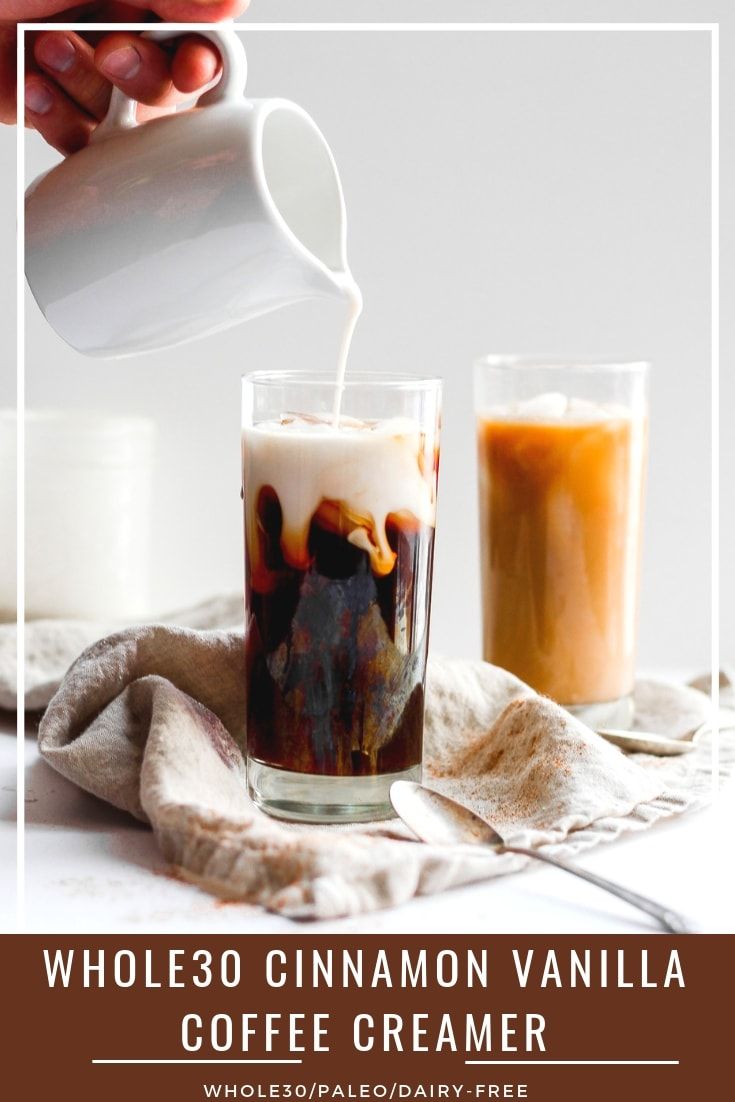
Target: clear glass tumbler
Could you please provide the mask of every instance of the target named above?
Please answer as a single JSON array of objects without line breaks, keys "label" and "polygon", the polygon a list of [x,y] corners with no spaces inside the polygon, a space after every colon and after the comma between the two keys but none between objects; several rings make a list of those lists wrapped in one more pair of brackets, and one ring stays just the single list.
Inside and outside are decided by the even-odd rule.
[{"label": "clear glass tumbler", "polygon": [[439,380],[377,374],[348,373],[338,423],[334,422],[335,375],[297,372],[254,373],[243,380],[243,480],[245,523],[245,603],[247,638],[247,747],[249,792],[254,800],[273,816],[313,822],[364,821],[392,816],[388,790],[395,779],[420,779],[425,684],[435,520],[441,385]]},{"label": "clear glass tumbler", "polygon": [[476,363],[475,385],[478,441],[480,528],[483,607],[483,651],[485,660],[509,670],[539,692],[552,698],[593,726],[626,726],[631,722],[643,500],[647,444],[647,363],[561,362],[490,356]]}]

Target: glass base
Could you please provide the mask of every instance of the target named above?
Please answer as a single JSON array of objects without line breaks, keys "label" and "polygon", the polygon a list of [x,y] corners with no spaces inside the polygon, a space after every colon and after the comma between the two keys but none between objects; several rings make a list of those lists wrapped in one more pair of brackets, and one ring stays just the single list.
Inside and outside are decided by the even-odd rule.
[{"label": "glass base", "polygon": [[568,711],[586,725],[594,730],[601,728],[615,728],[627,731],[632,725],[634,714],[634,706],[632,694],[611,701],[586,704],[561,705]]},{"label": "glass base", "polygon": [[343,777],[298,773],[272,767],[249,757],[247,765],[249,795],[259,808],[275,818],[300,822],[319,823],[355,823],[386,819],[396,817],[389,798],[390,787],[397,780],[421,781],[421,766],[417,765],[403,771],[371,776]]}]

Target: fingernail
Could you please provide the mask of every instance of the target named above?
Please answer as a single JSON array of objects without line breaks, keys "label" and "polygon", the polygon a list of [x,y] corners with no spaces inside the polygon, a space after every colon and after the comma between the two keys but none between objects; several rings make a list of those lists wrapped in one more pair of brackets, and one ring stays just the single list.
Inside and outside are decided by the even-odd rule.
[{"label": "fingernail", "polygon": [[53,105],[54,98],[47,86],[39,82],[34,82],[26,85],[25,92],[25,105],[32,113],[43,115],[48,113]]},{"label": "fingernail", "polygon": [[73,44],[67,37],[56,34],[51,34],[40,41],[38,48],[40,59],[48,68],[61,73],[68,71],[74,64],[76,57],[76,51]]},{"label": "fingernail", "polygon": [[102,70],[114,79],[127,80],[136,76],[141,66],[141,56],[133,46],[126,46],[113,51],[105,57],[101,65]]}]

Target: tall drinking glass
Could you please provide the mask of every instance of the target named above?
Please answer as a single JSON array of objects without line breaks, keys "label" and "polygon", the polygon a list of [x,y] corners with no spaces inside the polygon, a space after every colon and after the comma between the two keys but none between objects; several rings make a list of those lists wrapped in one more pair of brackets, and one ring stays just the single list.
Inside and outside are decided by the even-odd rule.
[{"label": "tall drinking glass", "polygon": [[396,375],[349,373],[336,421],[334,374],[255,373],[243,379],[243,478],[245,525],[245,603],[247,638],[247,748],[249,789],[253,799],[273,816],[308,821],[362,821],[390,816],[389,787],[395,779],[420,779],[435,516],[441,386],[439,380]]},{"label": "tall drinking glass", "polygon": [[553,363],[492,355],[476,363],[475,387],[477,416],[484,659],[508,670],[575,713],[592,726],[626,726],[631,722],[643,497],[647,443],[647,363]]}]

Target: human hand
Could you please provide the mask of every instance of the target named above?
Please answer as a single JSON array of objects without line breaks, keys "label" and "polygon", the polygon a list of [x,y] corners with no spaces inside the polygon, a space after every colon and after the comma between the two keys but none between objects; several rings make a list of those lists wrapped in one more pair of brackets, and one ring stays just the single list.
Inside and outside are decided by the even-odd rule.
[{"label": "human hand", "polygon": [[[149,117],[168,112],[178,102],[210,83],[219,72],[220,60],[215,46],[204,38],[193,35],[161,45],[140,37],[137,33],[123,30],[104,34],[52,31],[26,35],[25,124],[38,130],[53,147],[66,154],[83,147],[107,110],[113,84],[146,106],[139,111],[139,117]],[[133,0],[129,3],[105,2],[64,10],[65,0],[0,0],[0,16],[5,21],[0,28],[0,121],[15,122],[15,22],[7,22],[10,15],[18,22],[38,20],[57,21],[141,22],[160,17],[173,22],[215,22],[238,15],[247,8],[249,0]]]}]

